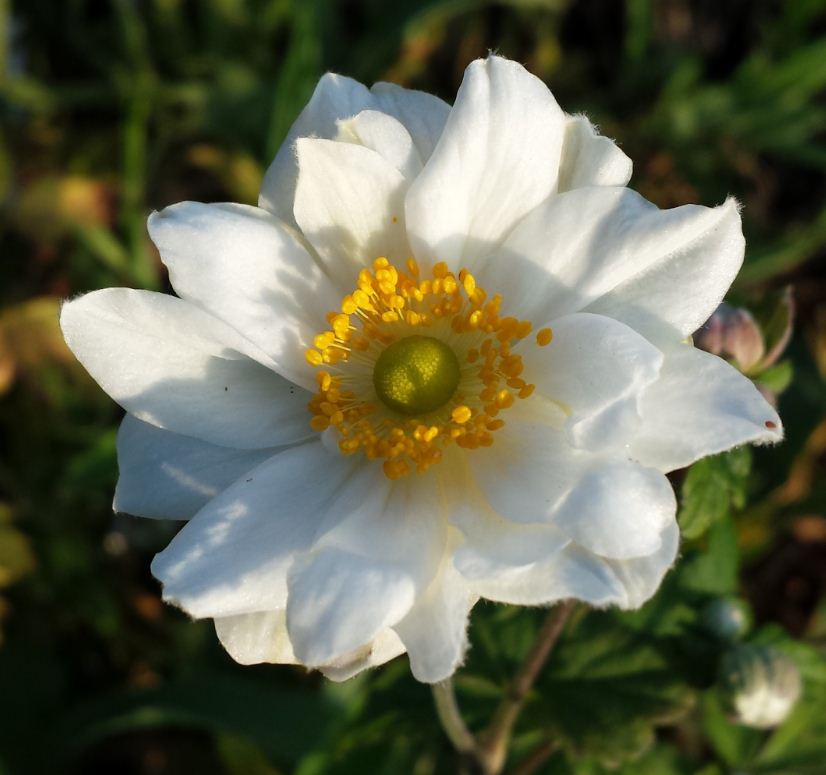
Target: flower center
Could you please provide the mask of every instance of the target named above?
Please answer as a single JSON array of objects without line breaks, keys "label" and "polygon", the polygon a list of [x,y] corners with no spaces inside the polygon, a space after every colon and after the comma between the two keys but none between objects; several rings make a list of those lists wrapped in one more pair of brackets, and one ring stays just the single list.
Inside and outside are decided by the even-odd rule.
[{"label": "flower center", "polygon": [[[455,276],[442,261],[434,266],[430,277],[422,277],[418,265],[411,258],[401,271],[381,257],[359,272],[356,288],[342,300],[341,308],[326,315],[331,329],[318,333],[306,355],[307,362],[320,369],[316,373],[319,390],[309,404],[312,429],[321,432],[334,428],[342,455],[362,451],[369,460],[380,459],[387,477],[393,480],[415,471],[420,474],[441,460],[445,449],[452,445],[469,450],[493,445],[493,433],[505,425],[499,413],[532,394],[535,386],[524,381],[522,357],[510,348],[531,333],[532,323],[501,315],[502,296],[489,297],[465,268]],[[543,329],[536,334],[537,346],[547,346],[553,337],[550,329]]]},{"label": "flower center", "polygon": [[444,406],[454,394],[459,384],[461,375],[459,362],[453,350],[435,337],[415,335],[403,338],[388,346],[377,359],[373,371],[373,381],[377,396],[390,409],[408,416],[427,414]]}]

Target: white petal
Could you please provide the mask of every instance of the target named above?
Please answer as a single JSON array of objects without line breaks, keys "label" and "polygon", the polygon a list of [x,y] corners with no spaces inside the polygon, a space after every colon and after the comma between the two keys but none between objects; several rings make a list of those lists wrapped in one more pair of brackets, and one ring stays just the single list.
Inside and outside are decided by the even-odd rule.
[{"label": "white petal", "polygon": [[674,521],[677,505],[673,490],[665,476],[651,468],[645,468],[626,461],[617,461],[593,466],[571,491],[554,518],[555,526],[585,548],[604,557],[626,559],[648,555],[659,549],[663,527]]},{"label": "white petal", "polygon": [[298,557],[289,572],[289,591],[287,613],[288,628],[295,651],[302,663],[312,667],[319,667],[343,657],[376,637],[383,629],[396,623],[410,610],[415,598],[415,583],[410,576],[394,564],[378,561],[366,562],[364,557],[335,549],[328,548]]},{"label": "white petal", "polygon": [[222,322],[184,300],[158,293],[115,288],[93,292],[63,305],[60,322],[68,345],[90,374],[112,398],[138,419],[175,432],[233,448],[264,448],[292,443],[309,436],[306,403],[312,396],[242,353],[257,349]]},{"label": "white petal", "polygon": [[660,538],[660,547],[649,556],[625,560],[608,560],[572,544],[559,554],[543,562],[488,579],[475,579],[470,583],[473,590],[488,599],[512,604],[527,605],[547,604],[566,599],[578,599],[596,607],[614,605],[627,609],[638,608],[656,592],[665,574],[675,560],[679,541],[679,533],[675,519],[671,520],[663,529]]},{"label": "white petal", "polygon": [[454,564],[463,576],[469,579],[481,579],[494,576],[544,560],[559,552],[570,542],[570,538],[551,525],[516,522],[504,518],[494,510],[467,466],[454,466],[450,473],[451,487],[446,488],[446,493],[457,493],[450,501],[450,522],[463,534],[464,542],[456,548],[453,559]]},{"label": "white petal", "polygon": [[329,327],[323,313],[338,308],[341,296],[307,252],[277,219],[257,208],[231,204],[210,205],[184,201],[151,215],[148,224],[149,231],[169,271],[172,285],[180,296],[205,309],[229,324],[271,357],[280,373],[291,380],[314,391],[316,385],[313,370],[303,357],[315,335]]},{"label": "white petal", "polygon": [[475,579],[470,583],[473,591],[489,600],[520,605],[537,605],[548,604],[571,598],[587,602],[594,606],[603,607],[624,599],[624,588],[604,560],[576,545],[571,545],[562,552],[542,561],[487,579]]},{"label": "white petal", "polygon": [[679,531],[676,520],[671,520],[661,534],[661,548],[651,555],[627,560],[605,560],[608,566],[620,582],[624,590],[624,596],[616,602],[621,608],[636,609],[652,597],[659,587],[665,574],[675,561],[679,544]]},{"label": "white petal", "polygon": [[[664,340],[667,335],[662,333],[665,328],[673,341],[689,336],[708,319],[720,303],[742,265],[745,245],[737,202],[730,198],[722,205],[711,210],[688,205],[678,209],[691,208],[697,212],[694,237],[690,243],[660,259],[646,270],[626,280],[589,306],[589,311],[607,315],[622,321],[649,338]],[[696,228],[705,220],[704,229]]]},{"label": "white petal", "polygon": [[312,666],[324,665],[373,640],[382,629],[396,624],[412,606],[415,596],[428,586],[436,573],[445,551],[447,528],[433,474],[427,474],[391,482],[385,478],[379,465],[363,463],[339,490],[324,519],[313,552],[294,565],[289,574],[288,625],[296,653],[303,662]]},{"label": "white petal", "polygon": [[496,442],[490,449],[475,451],[469,460],[478,482],[494,509],[506,519],[518,522],[536,522],[550,525],[569,538],[597,553],[618,558],[642,556],[656,551],[660,544],[659,533],[677,510],[673,492],[666,478],[659,472],[623,459],[583,452],[569,447],[559,433],[542,426],[510,422],[498,434]]},{"label": "white petal", "polygon": [[463,660],[467,646],[467,631],[469,612],[478,597],[470,592],[468,584],[456,570],[447,553],[442,568],[425,593],[419,597],[410,612],[394,628],[402,640],[409,655],[411,670],[416,679],[423,682],[434,683],[445,679],[452,675]]},{"label": "white petal", "polygon": [[305,236],[318,252],[329,275],[336,280],[343,294],[354,289],[359,270],[381,255],[401,265],[409,255],[404,225],[403,195],[407,185],[401,173],[375,152],[362,146],[325,140],[301,139],[297,143],[299,178],[296,193],[295,216]]},{"label": "white petal", "polygon": [[172,433],[141,421],[127,413],[120,427],[117,439],[119,477],[114,497],[113,510],[137,516],[164,519],[188,519],[236,480],[279,451],[279,449],[241,450],[214,445],[197,439]]},{"label": "white petal", "polygon": [[555,190],[565,125],[564,115],[546,86],[517,63],[493,56],[470,64],[441,137],[423,171],[411,187],[406,204],[408,229],[416,257],[425,262],[446,261],[454,270],[481,259],[502,241],[514,224]]},{"label": "white petal", "polygon": [[334,681],[345,681],[366,669],[381,665],[405,652],[404,645],[396,633],[390,629],[385,629],[370,643],[360,647],[344,657],[329,664],[319,667],[320,671],[328,678]]},{"label": "white petal", "polygon": [[535,384],[541,394],[563,406],[569,417],[565,428],[573,446],[596,449],[605,449],[628,443],[640,421],[638,407],[642,391],[657,379],[663,358],[662,353],[632,329],[610,318],[579,312],[550,322],[554,337],[549,345],[540,348],[533,339],[526,339],[517,350],[522,356],[527,380]]},{"label": "white petal", "polygon": [[164,584],[164,598],[178,605],[197,619],[284,608],[287,596],[286,575],[296,553],[308,550],[315,539],[324,511],[343,483],[351,474],[356,461],[329,453],[318,441],[286,450],[269,459],[212,500],[182,529],[165,550],[157,555],[152,564],[152,574]]},{"label": "white petal", "polygon": [[301,137],[333,138],[337,133],[336,121],[354,116],[360,112],[373,106],[373,98],[366,87],[354,80],[337,74],[327,73],[320,79],[310,100],[292,126],[285,140],[265,175],[259,200],[259,205],[287,223],[294,224],[293,209],[298,169],[295,154],[295,141]]},{"label": "white petal", "polygon": [[632,171],[632,162],[609,138],[599,135],[595,128],[584,115],[566,116],[565,133],[559,175],[558,191],[562,192],[587,186],[625,186],[630,179]]},{"label": "white petal", "polygon": [[[714,209],[691,205],[662,211],[628,188],[593,187],[574,190],[552,197],[534,210],[516,227],[497,256],[486,265],[480,282],[502,293],[508,313],[537,322],[585,309],[619,319],[652,340],[681,338],[696,329],[712,312],[742,262],[742,243],[737,254],[737,239],[742,241],[738,211],[732,201]],[[711,306],[684,334],[685,323],[700,314],[694,300],[706,299]],[[639,286],[660,295],[647,299],[633,290]],[[669,296],[662,296],[653,280],[659,278]]]},{"label": "white petal", "polygon": [[765,400],[750,380],[720,358],[687,345],[681,345],[667,352],[660,379],[645,391],[641,402],[642,425],[630,448],[630,454],[645,465],[655,467],[665,472],[684,467],[704,456],[721,452],[743,443],[777,443],[783,438],[782,423],[776,412]]},{"label": "white petal", "polygon": [[450,106],[442,100],[428,93],[403,88],[395,84],[380,82],[373,85],[371,91],[377,109],[396,118],[406,127],[420,158],[424,162],[430,157],[442,133],[450,111]]},{"label": "white petal", "polygon": [[[286,625],[286,612],[282,609],[271,612],[260,612],[219,618],[215,620],[216,632],[223,646],[234,660],[245,665],[263,663],[286,664],[300,664],[294,654],[289,638]],[[404,646],[394,631],[388,629],[379,634],[373,642],[356,650],[339,661],[320,668],[327,678],[337,681],[343,681],[366,669],[382,664],[404,652]]]},{"label": "white petal", "polygon": [[350,119],[345,119],[338,122],[338,130],[335,140],[341,142],[347,142],[359,144],[377,153],[409,180],[413,179],[422,168],[422,161],[407,130],[400,121],[387,114],[372,110],[367,110]]},{"label": "white petal", "polygon": [[262,663],[287,664],[298,664],[292,649],[287,632],[285,611],[282,609],[269,612],[259,612],[216,618],[214,622],[217,636],[223,646],[233,659],[240,664],[247,665]]}]

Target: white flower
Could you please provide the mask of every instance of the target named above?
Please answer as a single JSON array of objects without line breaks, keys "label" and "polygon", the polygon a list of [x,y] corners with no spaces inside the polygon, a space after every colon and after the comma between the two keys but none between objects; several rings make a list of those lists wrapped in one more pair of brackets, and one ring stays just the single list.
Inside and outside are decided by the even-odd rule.
[{"label": "white flower", "polygon": [[468,613],[479,597],[526,605],[577,597],[598,606],[638,607],[653,594],[678,551],[674,495],[664,473],[738,444],[780,440],[780,419],[748,380],[719,358],[695,349],[685,340],[715,309],[742,263],[744,244],[736,202],[661,211],[626,187],[631,161],[583,117],[565,115],[543,83],[513,62],[493,56],[470,64],[453,107],[434,97],[381,82],[370,90],[345,77],[325,75],[266,175],[258,207],[184,202],[152,215],[148,226],[180,298],[128,289],[101,290],[65,304],[61,319],[67,342],[100,385],[127,410],[118,441],[120,472],[114,509],[148,517],[190,520],[151,566],[167,598],[196,618],[213,618],[222,644],[238,662],[302,663],[340,679],[407,651],[415,677],[433,683],[450,675],[464,658]]}]

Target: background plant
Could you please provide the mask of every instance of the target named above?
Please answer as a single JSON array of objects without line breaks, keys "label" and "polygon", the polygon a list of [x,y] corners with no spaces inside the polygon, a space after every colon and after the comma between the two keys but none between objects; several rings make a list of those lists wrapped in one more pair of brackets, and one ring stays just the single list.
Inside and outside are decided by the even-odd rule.
[{"label": "background plant", "polygon": [[[576,610],[518,719],[507,771],[562,773],[826,773],[826,302],[826,1],[730,3],[677,0],[479,2],[472,0],[0,0],[0,541],[0,772],[245,773],[451,773],[458,762],[435,717],[428,688],[413,681],[404,659],[341,686],[289,668],[235,666],[216,644],[208,623],[193,624],[160,602],[147,559],[166,543],[175,526],[111,516],[118,411],[67,354],[55,322],[60,297],[112,285],[169,289],[144,227],[148,211],[184,199],[254,202],[263,170],[322,72],[335,69],[367,82],[384,78],[446,96],[454,94],[467,61],[493,48],[541,75],[567,109],[588,113],[636,161],[632,185],[663,208],[692,201],[716,205],[730,192],[743,202],[748,258],[729,300],[752,311],[770,347],[785,325],[782,289],[792,284],[797,318],[791,345],[776,362],[748,373],[777,395],[789,438],[778,450],[739,450],[700,462],[673,479],[681,494],[682,558],[656,598],[638,613]],[[803,696],[790,717],[774,731],[755,730],[729,721],[717,685],[718,665],[734,645],[709,624],[709,605],[731,595],[741,598],[754,624],[736,638],[778,649],[795,661],[803,678]],[[486,725],[536,636],[545,612],[484,604],[473,613],[469,661],[456,680],[462,711],[474,732]]]}]

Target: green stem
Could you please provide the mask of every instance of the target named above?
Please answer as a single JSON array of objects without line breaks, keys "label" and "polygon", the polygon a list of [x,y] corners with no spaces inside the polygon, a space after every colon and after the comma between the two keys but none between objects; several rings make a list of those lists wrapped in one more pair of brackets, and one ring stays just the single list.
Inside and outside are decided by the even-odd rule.
[{"label": "green stem", "polygon": [[575,601],[565,601],[552,609],[541,629],[534,644],[516,675],[510,689],[501,702],[490,725],[481,737],[481,743],[487,764],[487,772],[491,775],[498,775],[503,769],[513,729],[536,679],[547,660],[575,606]]},{"label": "green stem", "polygon": [[461,754],[475,759],[479,758],[480,751],[476,739],[468,729],[461,715],[456,698],[452,677],[431,686],[435,705],[438,717],[447,736],[456,750]]}]

